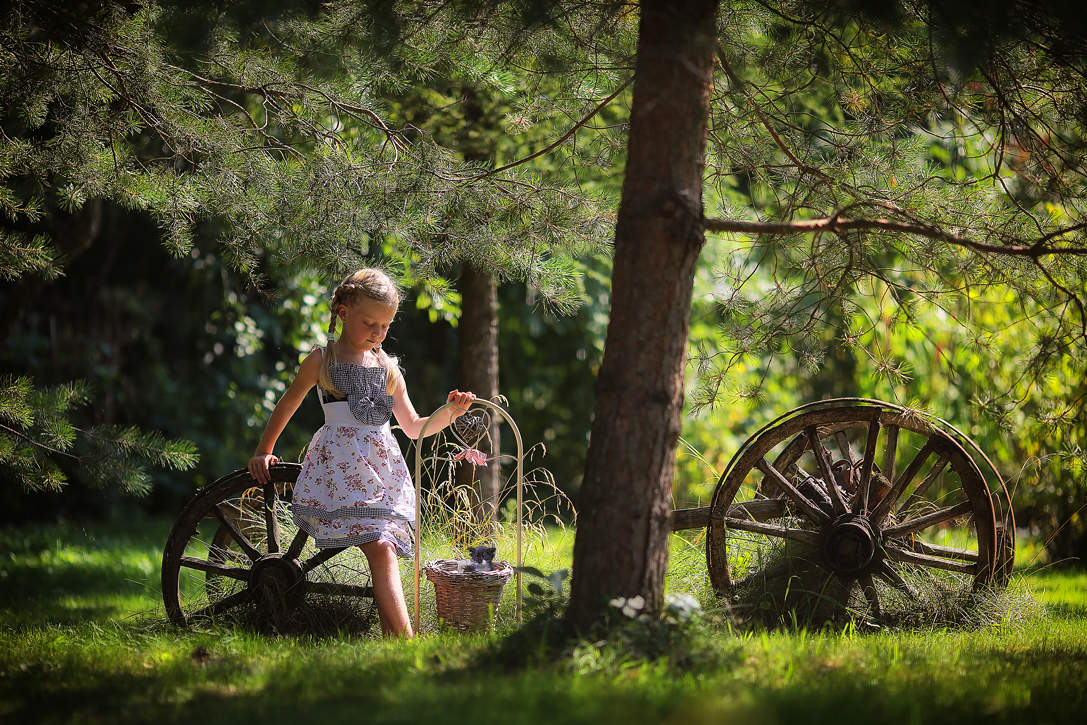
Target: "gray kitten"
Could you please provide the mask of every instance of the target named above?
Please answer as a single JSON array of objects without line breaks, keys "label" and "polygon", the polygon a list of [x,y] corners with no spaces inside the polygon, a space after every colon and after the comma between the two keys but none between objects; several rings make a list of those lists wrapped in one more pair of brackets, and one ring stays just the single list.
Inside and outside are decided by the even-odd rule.
[{"label": "gray kitten", "polygon": [[458,560],[458,572],[488,572],[494,570],[493,560],[495,556],[496,550],[496,546],[479,546],[468,548],[471,560]]}]

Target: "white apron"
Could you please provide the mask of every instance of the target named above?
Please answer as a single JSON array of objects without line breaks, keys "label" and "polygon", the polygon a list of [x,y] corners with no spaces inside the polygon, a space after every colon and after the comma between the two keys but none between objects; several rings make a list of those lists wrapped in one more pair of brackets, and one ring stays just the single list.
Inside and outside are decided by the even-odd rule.
[{"label": "white apron", "polygon": [[292,497],[292,511],[295,523],[314,539],[318,548],[335,548],[359,545],[382,539],[392,542],[401,556],[408,557],[412,555],[415,502],[415,493],[405,461],[388,422],[380,426],[363,425],[354,416],[347,401],[327,402],[317,385],[326,423],[315,432],[308,447]]}]

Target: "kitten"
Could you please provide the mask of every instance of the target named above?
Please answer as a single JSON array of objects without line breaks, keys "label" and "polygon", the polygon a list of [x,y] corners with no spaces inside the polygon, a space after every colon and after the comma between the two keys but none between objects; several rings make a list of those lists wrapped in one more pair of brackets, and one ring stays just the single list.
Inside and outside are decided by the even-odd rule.
[{"label": "kitten", "polygon": [[496,552],[496,546],[479,546],[477,547],[469,547],[469,552],[473,562],[474,562],[476,571],[492,571],[494,568],[493,562]]},{"label": "kitten", "polygon": [[477,547],[469,547],[470,560],[457,560],[458,568],[458,572],[488,572],[494,570],[493,560],[496,552],[496,546],[479,546]]}]

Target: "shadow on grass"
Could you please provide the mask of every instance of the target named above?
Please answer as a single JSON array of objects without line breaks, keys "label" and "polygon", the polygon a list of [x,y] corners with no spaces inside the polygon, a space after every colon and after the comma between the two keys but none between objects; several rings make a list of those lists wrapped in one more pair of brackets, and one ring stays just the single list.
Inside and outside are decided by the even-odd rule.
[{"label": "shadow on grass", "polygon": [[51,625],[69,626],[76,625],[90,621],[103,621],[113,618],[122,613],[121,607],[111,605],[89,606],[65,606],[59,603],[44,601],[31,601],[28,606],[28,602],[21,602],[19,608],[10,608],[0,604],[0,618],[6,627],[20,631]]},{"label": "shadow on grass", "polygon": [[100,522],[88,527],[63,523],[47,526],[0,529],[0,548],[7,556],[0,560],[0,607],[9,626],[30,626],[48,624],[73,624],[111,619],[132,608],[133,599],[146,598],[146,606],[153,606],[159,587],[158,569],[160,553],[155,540],[165,539],[169,524],[155,520]]},{"label": "shadow on grass", "polygon": [[131,598],[139,598],[157,591],[159,585],[157,568],[148,573],[148,567],[132,561],[43,561],[21,556],[0,566],[3,585],[0,589],[0,609],[5,610],[5,621],[10,625],[15,621],[24,625],[59,624],[74,624],[90,621],[104,621],[124,613],[121,607],[131,607]]},{"label": "shadow on grass", "polygon": [[[478,724],[553,723],[667,723],[674,725],[788,723],[849,725],[874,722],[954,722],[958,723],[1079,722],[1087,702],[1083,649],[1063,648],[1055,651],[1040,644],[1026,651],[992,652],[980,649],[963,656],[956,667],[899,665],[872,669],[873,659],[856,662],[794,652],[791,664],[736,661],[686,678],[645,665],[580,677],[561,667],[541,666],[510,672],[464,665],[473,660],[448,651],[456,640],[444,639],[438,647],[420,647],[407,657],[379,647],[372,657],[356,661],[315,646],[254,672],[242,653],[218,658],[213,644],[207,660],[185,658],[142,671],[108,672],[89,661],[38,663],[0,677],[0,701],[10,704],[3,712],[13,722],[197,722],[201,725],[246,722],[277,723],[360,721],[368,723]],[[756,645],[748,653],[758,658]]]},{"label": "shadow on grass", "polygon": [[3,585],[0,589],[0,606],[5,624],[21,628],[51,624],[77,624],[90,621],[105,621],[126,613],[128,597],[139,597],[151,587],[158,587],[158,572],[152,573],[153,581],[149,579],[146,570],[137,566],[107,565],[83,563],[65,563],[46,566],[19,564],[3,567]]},{"label": "shadow on grass", "polygon": [[11,722],[58,722],[81,721],[121,723],[197,722],[204,724],[258,722],[265,724],[311,722],[421,723],[427,725],[538,722],[561,723],[641,722],[662,720],[671,700],[660,693],[626,688],[611,692],[594,688],[571,687],[569,679],[537,671],[502,677],[471,670],[453,670],[421,678],[401,663],[370,666],[361,661],[357,667],[315,667],[309,671],[300,663],[288,663],[261,674],[266,683],[255,690],[241,682],[237,672],[208,672],[209,677],[178,702],[172,683],[160,675],[110,674],[92,671],[70,672],[32,668],[0,686],[6,700],[15,693],[14,707],[7,712]]},{"label": "shadow on grass", "polygon": [[877,722],[913,723],[952,722],[958,725],[976,724],[1081,721],[1084,710],[1084,696],[1078,692],[1069,697],[1066,685],[1058,681],[1022,683],[968,678],[956,678],[941,682],[892,681],[862,677],[854,672],[851,677],[817,678],[780,688],[760,688],[752,691],[748,708],[755,716],[743,721],[775,723],[801,722],[809,724],[862,725]]},{"label": "shadow on grass", "polygon": [[48,598],[67,595],[86,597],[98,595],[139,594],[153,584],[157,589],[158,583],[158,570],[153,571],[151,582],[146,568],[135,564],[115,563],[66,562],[45,564],[35,563],[17,563],[4,566],[3,586],[0,590],[0,604],[24,606],[32,604],[36,606]]}]

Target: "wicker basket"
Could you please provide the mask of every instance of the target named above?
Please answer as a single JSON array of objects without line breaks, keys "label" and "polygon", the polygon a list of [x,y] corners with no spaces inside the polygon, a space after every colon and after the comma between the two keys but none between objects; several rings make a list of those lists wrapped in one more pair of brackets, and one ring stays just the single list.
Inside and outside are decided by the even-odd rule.
[{"label": "wicker basket", "polygon": [[508,562],[495,562],[493,572],[458,572],[458,561],[440,559],[425,563],[424,569],[426,576],[434,585],[438,619],[458,630],[483,630],[492,628],[504,586],[514,571]]}]

